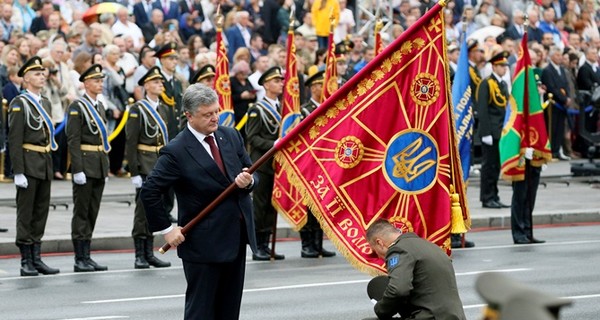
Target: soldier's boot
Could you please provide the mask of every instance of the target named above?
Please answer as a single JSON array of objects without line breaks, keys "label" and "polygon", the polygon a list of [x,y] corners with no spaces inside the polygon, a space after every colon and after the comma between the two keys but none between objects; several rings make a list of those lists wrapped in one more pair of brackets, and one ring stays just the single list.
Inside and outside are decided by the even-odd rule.
[{"label": "soldier's boot", "polygon": [[20,276],[38,276],[38,272],[33,265],[32,252],[32,245],[23,245],[19,245],[21,256],[21,263]]},{"label": "soldier's boot", "polygon": [[[460,234],[451,234],[451,248],[462,248],[462,235]],[[470,248],[475,246],[474,242],[466,240],[466,238],[465,237],[464,248]]]},{"label": "soldier's boot", "polygon": [[138,238],[134,238],[135,254],[135,259],[134,268],[137,269],[146,269],[150,267],[148,263],[145,258],[145,243],[146,239]]},{"label": "soldier's boot", "polygon": [[48,267],[41,259],[41,243],[34,243],[32,252],[33,256],[33,265],[36,270],[40,273],[47,275],[57,274],[61,271],[59,269]]},{"label": "soldier's boot", "polygon": [[266,249],[268,248],[268,234],[264,232],[256,232],[257,250],[252,256],[252,259],[256,261],[269,261],[271,256],[267,253]]},{"label": "soldier's boot", "polygon": [[[269,247],[269,245],[270,241],[269,241],[271,234],[270,232],[266,232],[265,253],[266,252],[271,258],[271,250]],[[286,257],[282,254],[273,253],[274,260],[284,260],[285,258]]]},{"label": "soldier's boot", "polygon": [[149,237],[144,241],[146,241],[145,246],[145,258],[149,265],[158,268],[170,267],[172,263],[164,261],[163,261],[154,256],[153,249],[153,237]]},{"label": "soldier's boot", "polygon": [[75,240],[74,238],[73,242],[75,257],[74,272],[90,272],[94,271],[94,267],[92,265],[88,264],[85,258],[84,250],[84,240]]},{"label": "soldier's boot", "polygon": [[302,249],[301,250],[301,257],[304,258],[318,258],[319,254],[317,250],[315,249],[313,239],[313,232],[311,231],[306,230],[302,231],[301,229],[300,233]]},{"label": "soldier's boot", "polygon": [[323,257],[332,257],[336,256],[336,252],[329,251],[323,248],[323,231],[320,229],[314,231],[314,244],[319,255]]},{"label": "soldier's boot", "polygon": [[92,266],[94,270],[92,271],[107,271],[109,267],[101,265],[100,265],[92,259],[90,255],[91,247],[91,240],[85,240],[84,243],[84,251],[83,251],[86,263],[91,266]]}]

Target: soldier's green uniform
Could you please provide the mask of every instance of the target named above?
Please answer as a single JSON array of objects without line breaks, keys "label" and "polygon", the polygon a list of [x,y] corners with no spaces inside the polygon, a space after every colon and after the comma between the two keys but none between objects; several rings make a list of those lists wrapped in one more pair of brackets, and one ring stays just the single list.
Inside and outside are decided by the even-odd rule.
[{"label": "soldier's green uniform", "polygon": [[[270,255],[270,251],[268,246],[270,235],[274,226],[277,212],[272,204],[272,196],[274,180],[274,174],[273,159],[269,159],[261,166],[256,171],[259,177],[259,182],[255,187],[253,193],[253,204],[255,220],[255,225],[258,251],[252,255],[254,260],[269,260]],[[279,101],[270,100],[266,97],[249,107],[248,112],[248,120],[245,127],[250,156],[253,162],[257,161],[261,157],[269,150],[273,147],[274,143],[279,137],[279,129],[281,118]],[[265,72],[258,81],[261,86],[265,82],[275,78],[284,79],[280,67],[273,67]],[[275,259],[284,259],[283,255],[275,255]]]},{"label": "soldier's green uniform", "polygon": [[[157,161],[160,149],[169,141],[170,133],[167,128],[169,122],[173,120],[174,115],[170,112],[171,108],[159,101],[152,101],[146,98],[130,106],[130,114],[126,126],[126,155],[129,166],[129,170],[132,177],[140,176],[144,181],[153,168]],[[145,212],[139,195],[141,188],[136,188],[136,202],[132,233],[136,251],[135,268],[148,268],[149,264],[158,267],[170,266],[170,263],[161,261],[153,255],[153,235],[149,230]],[[164,78],[158,67],[153,67],[139,80],[139,85],[143,85],[147,81]]]},{"label": "soldier's green uniform", "polygon": [[[56,143],[53,138],[54,127],[51,121],[51,108],[50,101],[44,97],[28,91],[13,99],[9,107],[9,139],[10,157],[17,187],[16,201],[17,207],[17,225],[16,244],[20,249],[22,258],[21,263],[21,276],[36,276],[39,272],[45,274],[52,274],[59,273],[58,269],[50,268],[41,261],[41,240],[44,234],[49,209],[51,181],[53,177],[51,150],[57,148]],[[30,59],[20,68],[18,75],[23,78],[27,72],[39,72],[44,70],[40,58],[35,56]],[[20,184],[24,178],[25,182]]]},{"label": "soldier's green uniform", "polygon": [[[99,210],[106,179],[109,169],[108,153],[110,149],[108,142],[107,120],[104,107],[100,101],[95,101],[86,93],[82,98],[71,103],[68,110],[68,121],[66,129],[68,144],[71,160],[71,173],[76,174],[85,174],[85,184],[79,184],[73,179],[73,199],[74,203],[71,234],[75,253],[75,272],[107,270],[107,267],[99,265],[90,258],[90,248],[92,236]],[[82,73],[79,80],[83,82],[90,79],[102,79],[104,76],[101,65],[94,65]]]},{"label": "soldier's green uniform", "polygon": [[[160,97],[161,101],[168,107],[167,109],[169,117],[169,123],[167,123],[169,134],[173,139],[177,135],[180,130],[180,119],[185,116],[183,114],[182,104],[183,86],[180,80],[179,80],[174,76],[168,80],[163,73],[164,80],[164,90]],[[174,43],[167,43],[156,52],[155,56],[159,59],[161,59],[172,56],[177,56],[177,45]]]}]

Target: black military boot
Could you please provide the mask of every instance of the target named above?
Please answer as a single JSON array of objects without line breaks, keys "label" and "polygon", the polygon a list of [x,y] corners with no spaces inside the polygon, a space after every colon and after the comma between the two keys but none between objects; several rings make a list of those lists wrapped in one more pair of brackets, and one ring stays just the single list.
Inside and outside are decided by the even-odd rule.
[{"label": "black military boot", "polygon": [[314,231],[314,242],[316,249],[321,257],[331,257],[336,256],[336,253],[331,251],[325,250],[323,247],[323,231],[320,229]]},{"label": "black military boot", "polygon": [[315,248],[313,240],[313,232],[311,231],[304,230],[303,232],[301,229],[300,233],[302,249],[301,250],[301,257],[304,258],[318,258],[319,254],[317,250]]},{"label": "black military boot", "polygon": [[134,268],[137,269],[146,269],[150,267],[150,266],[146,260],[145,255],[145,243],[146,239],[138,238],[134,238],[135,252],[135,259]]},{"label": "black military boot", "polygon": [[74,248],[75,256],[74,272],[90,272],[94,271],[94,267],[87,263],[85,256],[84,249],[85,251],[84,245],[84,241],[82,240],[73,240],[73,244]]},{"label": "black military boot", "polygon": [[257,250],[252,256],[252,259],[256,261],[269,261],[271,256],[267,253],[266,249],[268,248],[268,234],[267,234],[263,232],[256,232]]},{"label": "black military boot", "polygon": [[46,275],[58,274],[60,272],[59,269],[52,268],[46,265],[41,259],[41,243],[34,243],[32,252],[33,256],[33,265],[38,272],[43,274]]},{"label": "black military boot", "polygon": [[32,252],[32,245],[23,245],[22,243],[19,247],[21,254],[21,263],[20,276],[38,276],[38,272],[33,265]]},{"label": "black military boot", "polygon": [[[451,234],[451,248],[463,248],[462,243],[462,235],[460,234]],[[464,248],[470,248],[475,246],[474,242],[470,241],[469,241],[465,239],[464,246]]]},{"label": "black military boot", "polygon": [[144,241],[146,241],[145,246],[145,258],[149,265],[158,268],[170,267],[172,263],[163,261],[154,256],[153,249],[153,237],[149,237]]},{"label": "black military boot", "polygon": [[[271,256],[271,250],[269,247],[269,245],[270,241],[269,241],[271,233],[269,232],[266,233],[265,251],[269,256],[270,258]],[[273,253],[274,260],[284,260],[285,258],[286,257],[282,254]]]},{"label": "black military boot", "polygon": [[86,263],[94,268],[93,272],[94,271],[107,271],[109,267],[101,265],[100,265],[92,259],[91,259],[90,255],[91,247],[91,240],[84,240],[84,251],[83,251]]}]

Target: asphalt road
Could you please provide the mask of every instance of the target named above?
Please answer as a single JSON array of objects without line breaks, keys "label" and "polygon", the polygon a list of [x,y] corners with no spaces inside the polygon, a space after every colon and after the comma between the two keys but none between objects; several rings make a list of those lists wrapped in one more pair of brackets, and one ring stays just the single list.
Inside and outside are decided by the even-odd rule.
[{"label": "asphalt road", "polygon": [[[145,319],[182,319],[185,285],[181,264],[174,252],[168,252],[164,258],[173,262],[174,266],[167,269],[133,270],[133,253],[110,253],[94,253],[95,260],[109,266],[109,272],[85,274],[72,273],[72,255],[46,257],[45,261],[51,266],[61,268],[60,275],[25,278],[18,276],[19,259],[0,259],[0,320],[51,319]],[[454,262],[460,293],[468,319],[480,319],[482,303],[474,289],[474,282],[480,272],[493,270],[501,272],[545,292],[574,299],[574,305],[564,310],[561,319],[598,319],[600,310],[600,225],[572,227],[548,228],[536,230],[536,237],[548,240],[547,244],[518,246],[511,245],[509,230],[470,233],[469,239],[474,240],[478,247],[471,249],[455,250]],[[371,302],[367,299],[365,290],[369,277],[355,270],[339,255],[335,258],[310,260],[299,258],[299,241],[277,243],[279,250],[287,255],[286,261],[272,263],[248,261],[241,319],[251,320],[288,319],[358,320],[373,316]]]}]

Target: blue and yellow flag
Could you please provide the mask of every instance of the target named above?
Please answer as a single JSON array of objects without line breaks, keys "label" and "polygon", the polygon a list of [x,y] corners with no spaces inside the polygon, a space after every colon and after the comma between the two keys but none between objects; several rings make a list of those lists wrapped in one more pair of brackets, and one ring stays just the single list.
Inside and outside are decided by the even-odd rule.
[{"label": "blue and yellow flag", "polygon": [[457,69],[452,87],[452,99],[457,137],[458,145],[458,151],[461,162],[463,177],[463,181],[468,181],[471,158],[471,152],[473,125],[474,121],[473,116],[469,70],[468,51],[466,37],[464,34],[463,39],[461,43],[460,52]]}]

